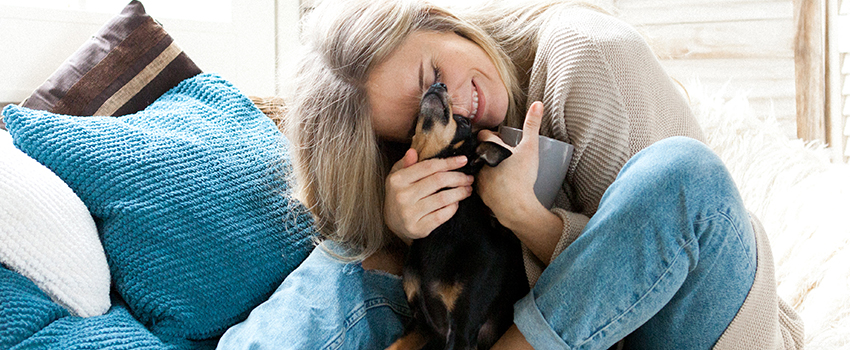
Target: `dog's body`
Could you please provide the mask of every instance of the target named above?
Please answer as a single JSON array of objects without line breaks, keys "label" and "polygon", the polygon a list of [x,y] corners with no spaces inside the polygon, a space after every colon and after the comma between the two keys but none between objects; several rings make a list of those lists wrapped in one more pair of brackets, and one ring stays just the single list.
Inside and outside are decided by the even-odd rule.
[{"label": "dog's body", "polygon": [[[519,239],[496,220],[478,195],[474,193],[469,197],[461,201],[455,215],[424,238],[415,240],[410,248],[403,271],[404,289],[413,310],[414,318],[402,338],[392,345],[389,349],[485,349],[491,347],[513,322],[513,304],[528,291]],[[412,147],[420,153],[420,160],[465,155],[470,159],[460,171],[473,175],[486,164],[494,166],[510,155],[510,151],[492,142],[479,143],[468,122],[463,116],[452,115],[445,84],[434,84],[423,98]]]}]

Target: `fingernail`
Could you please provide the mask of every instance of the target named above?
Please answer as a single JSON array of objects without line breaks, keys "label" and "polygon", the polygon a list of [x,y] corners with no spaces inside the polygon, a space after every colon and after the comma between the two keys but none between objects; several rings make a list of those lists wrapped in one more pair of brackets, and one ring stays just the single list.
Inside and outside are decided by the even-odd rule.
[{"label": "fingernail", "polygon": [[543,105],[542,103],[535,103],[533,106],[533,108],[536,110],[533,112],[537,113],[540,113],[542,111]]},{"label": "fingernail", "polygon": [[470,175],[469,176],[468,174],[467,179],[470,184],[474,182],[474,176]]},{"label": "fingernail", "polygon": [[460,156],[455,158],[457,163],[457,164],[462,165],[466,163],[467,161],[467,157],[465,156]]}]

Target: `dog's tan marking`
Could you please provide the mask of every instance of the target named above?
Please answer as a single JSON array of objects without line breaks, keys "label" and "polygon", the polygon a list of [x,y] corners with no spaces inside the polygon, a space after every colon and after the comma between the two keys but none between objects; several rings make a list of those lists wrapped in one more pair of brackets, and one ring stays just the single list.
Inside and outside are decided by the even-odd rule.
[{"label": "dog's tan marking", "polygon": [[423,335],[418,332],[414,331],[400,338],[395,342],[389,346],[386,350],[418,350],[423,348],[427,342],[427,339]]},{"label": "dog's tan marking", "polygon": [[418,277],[410,275],[403,280],[403,288],[406,295],[409,303],[412,303],[413,299],[419,292],[420,286],[420,282]]},{"label": "dog's tan marking", "polygon": [[449,312],[452,312],[455,306],[457,300],[463,290],[463,284],[457,283],[450,284],[439,282],[434,282],[432,286],[432,290],[438,295],[443,302]]},{"label": "dog's tan marking", "polygon": [[448,124],[444,125],[442,123],[436,122],[429,132],[423,132],[421,127],[422,123],[421,121],[417,123],[416,132],[412,139],[411,148],[416,150],[420,161],[436,156],[440,152],[448,146],[449,146],[454,138],[457,126],[454,120],[450,119]]}]

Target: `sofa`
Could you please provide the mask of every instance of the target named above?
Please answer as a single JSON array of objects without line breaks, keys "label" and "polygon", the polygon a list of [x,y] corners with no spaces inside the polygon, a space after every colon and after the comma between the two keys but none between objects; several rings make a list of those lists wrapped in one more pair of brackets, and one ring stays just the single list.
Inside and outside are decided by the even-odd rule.
[{"label": "sofa", "polygon": [[0,139],[0,285],[0,348],[103,349],[212,349],[227,328],[246,318],[252,309],[267,299],[286,277],[314,248],[313,220],[304,207],[290,196],[288,142],[272,120],[227,80],[215,74],[202,72],[137,0],[132,2],[69,58],[26,101],[4,107]]},{"label": "sofa", "polygon": [[[248,98],[223,77],[200,70],[138,1],[132,1],[122,12],[105,25],[26,100],[3,108],[0,130],[0,317],[0,349],[212,349],[228,327],[245,319],[314,248],[316,235],[309,212],[291,196],[289,144],[277,125],[286,112],[279,99]],[[697,82],[685,84],[694,112],[707,134],[709,145],[723,158],[736,180],[749,209],[762,220],[773,245],[779,294],[799,312],[806,323],[806,346],[813,349],[850,349],[850,227],[846,218],[850,208],[850,170],[847,165],[831,163],[823,146],[785,138],[774,120],[756,118],[743,94],[727,100],[721,91],[707,91]]]}]

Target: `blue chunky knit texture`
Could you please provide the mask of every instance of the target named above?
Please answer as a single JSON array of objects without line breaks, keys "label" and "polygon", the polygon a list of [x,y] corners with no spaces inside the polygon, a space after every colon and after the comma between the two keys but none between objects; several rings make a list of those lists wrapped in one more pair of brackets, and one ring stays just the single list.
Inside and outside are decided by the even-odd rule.
[{"label": "blue chunky knit texture", "polygon": [[69,312],[54,302],[31,281],[25,277],[0,265],[0,349],[8,349],[30,337],[55,320],[68,316]]},{"label": "blue chunky knit texture", "polygon": [[49,168],[67,183],[84,202],[94,217],[105,249],[114,284],[133,316],[161,339],[208,339],[218,337],[230,326],[244,319],[255,306],[266,300],[287,275],[304,259],[312,248],[313,223],[306,210],[290,197],[285,175],[291,165],[287,156],[288,142],[272,122],[230,83],[215,75],[202,74],[184,81],[141,112],[121,117],[71,117],[9,105],[2,112],[17,147]]},{"label": "blue chunky knit texture", "polygon": [[65,350],[84,349],[115,350],[169,350],[211,348],[215,346],[214,341],[196,342],[185,340],[176,340],[171,344],[164,342],[149,331],[130,314],[125,304],[118,298],[113,298],[111,309],[104,315],[86,318],[71,316],[69,312],[54,302],[31,281],[16,272],[0,267],[0,311],[0,349],[61,349]]}]

